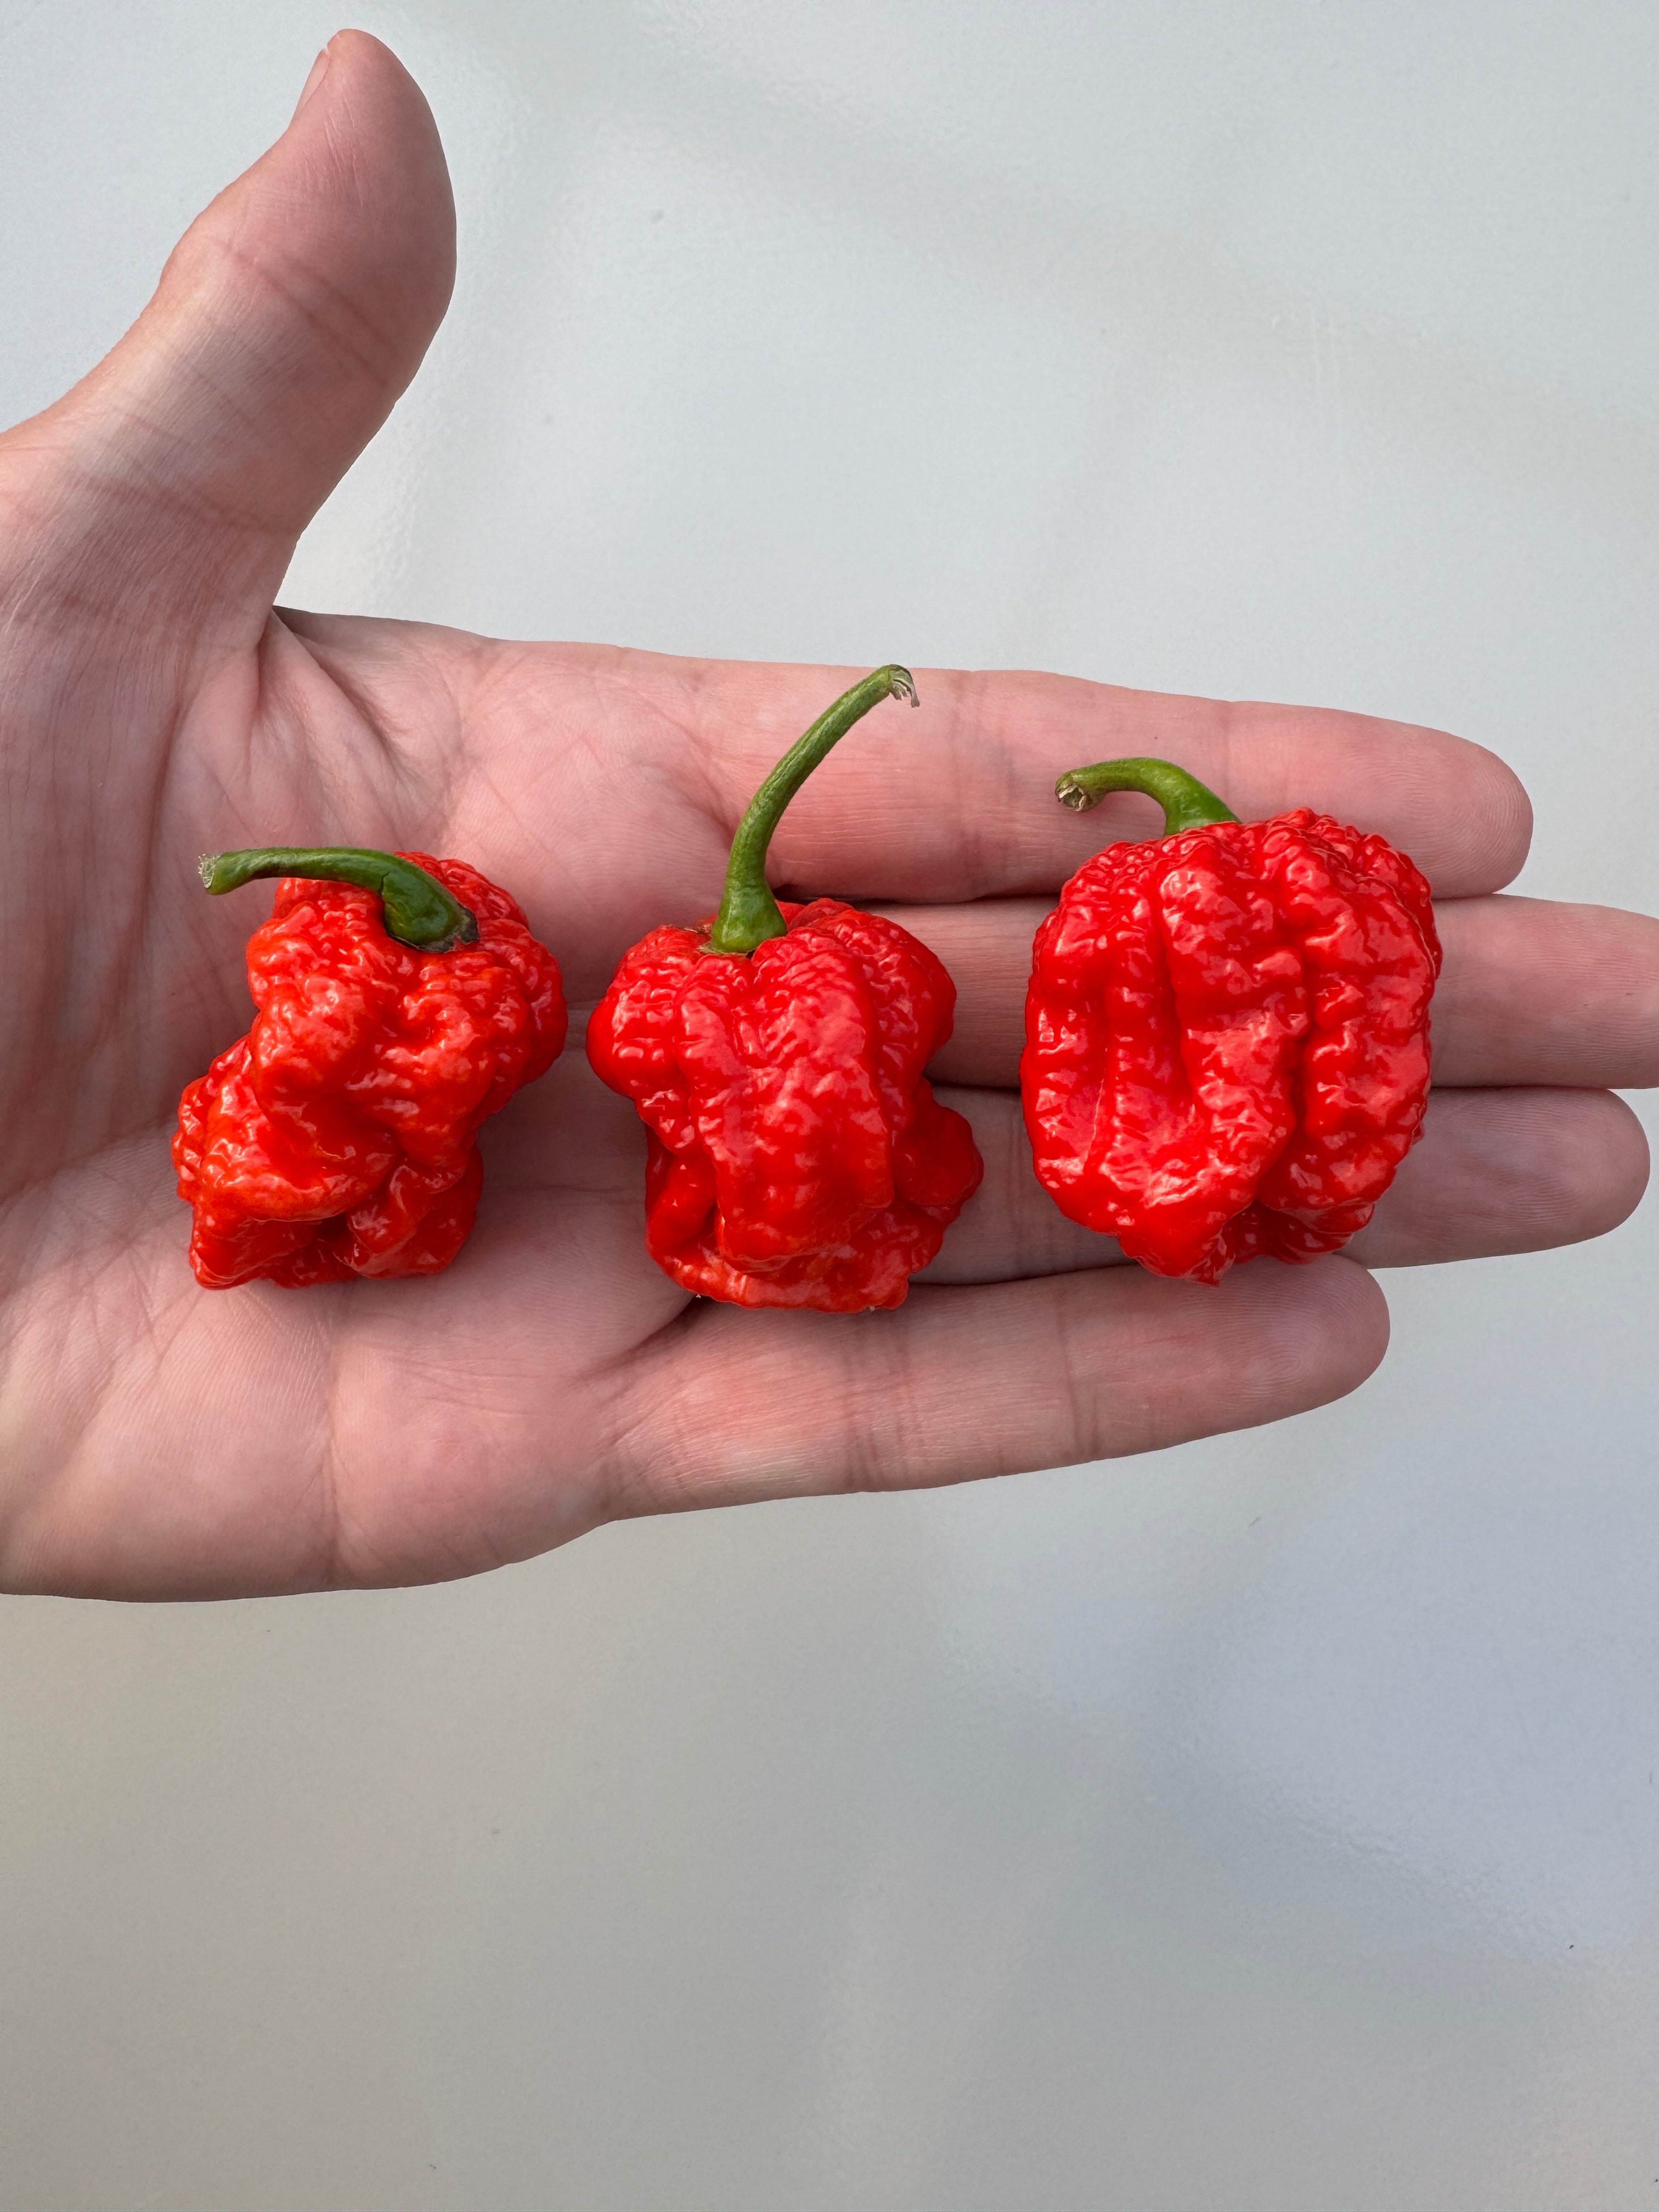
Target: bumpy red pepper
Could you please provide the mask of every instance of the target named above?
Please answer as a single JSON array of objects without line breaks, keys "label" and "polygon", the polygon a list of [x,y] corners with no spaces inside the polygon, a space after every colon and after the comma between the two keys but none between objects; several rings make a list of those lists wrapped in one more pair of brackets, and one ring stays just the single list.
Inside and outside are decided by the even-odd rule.
[{"label": "bumpy red pepper", "polygon": [[734,838],[720,914],[691,927],[659,927],[629,951],[587,1026],[588,1058],[604,1082],[633,1100],[648,1130],[646,1246],[660,1267],[687,1289],[728,1304],[849,1312],[900,1304],[912,1273],[936,1256],[945,1229],[978,1185],[983,1170],[965,1120],[935,1100],[921,1071],[951,1034],[955,989],[937,957],[898,924],[829,898],[779,907],[763,874],[767,844],[788,799],[838,738],[881,698],[915,696],[908,672],[888,666],[852,689],[816,722],[763,783]]},{"label": "bumpy red pepper", "polygon": [[285,1286],[439,1272],[453,1259],[472,1225],[483,1176],[474,1139],[483,1121],[552,1064],[564,1042],[566,1016],[557,967],[508,895],[460,860],[339,848],[269,849],[210,856],[201,864],[208,890],[225,892],[257,877],[280,876],[272,915],[247,945],[247,973],[257,1011],[251,1028],[183,1092],[173,1149],[180,1194],[194,1209],[190,1262],[204,1286],[225,1289],[261,1276]]},{"label": "bumpy red pepper", "polygon": [[1060,779],[1056,795],[1078,809],[1118,788],[1147,792],[1166,808],[1163,838],[1109,847],[1075,873],[1036,935],[1021,1077],[1025,1117],[1039,1178],[1069,1218],[1117,1237],[1125,1253],[1157,1273],[1214,1283],[1233,1263],[1264,1255],[1302,1262],[1338,1249],[1365,1223],[1421,1130],[1430,1081],[1428,1007],[1442,960],[1425,881],[1410,860],[1383,841],[1302,809],[1249,824],[1170,763],[1137,758],[1103,763]]}]

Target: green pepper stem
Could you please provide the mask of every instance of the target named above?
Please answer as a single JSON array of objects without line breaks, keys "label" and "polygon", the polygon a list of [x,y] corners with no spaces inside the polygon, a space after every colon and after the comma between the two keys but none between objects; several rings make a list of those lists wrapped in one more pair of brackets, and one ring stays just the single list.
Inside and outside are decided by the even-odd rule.
[{"label": "green pepper stem", "polygon": [[890,664],[874,672],[834,702],[792,747],[763,783],[740,823],[731,848],[722,899],[706,949],[710,952],[747,957],[760,943],[786,934],[787,925],[766,878],[765,864],[769,842],[787,805],[809,775],[854,724],[885,697],[908,698],[913,707],[918,703],[914,679],[905,668]]},{"label": "green pepper stem", "polygon": [[230,891],[257,878],[294,877],[344,882],[373,891],[380,896],[387,933],[407,946],[425,951],[447,951],[478,938],[477,917],[428,872],[394,854],[372,848],[253,848],[204,856],[198,866],[204,885],[216,895]]},{"label": "green pepper stem", "polygon": [[1109,792],[1131,789],[1154,798],[1165,812],[1164,836],[1239,819],[1224,803],[1189,774],[1170,762],[1151,757],[1129,757],[1094,764],[1060,776],[1054,791],[1061,804],[1074,811],[1092,808]]}]

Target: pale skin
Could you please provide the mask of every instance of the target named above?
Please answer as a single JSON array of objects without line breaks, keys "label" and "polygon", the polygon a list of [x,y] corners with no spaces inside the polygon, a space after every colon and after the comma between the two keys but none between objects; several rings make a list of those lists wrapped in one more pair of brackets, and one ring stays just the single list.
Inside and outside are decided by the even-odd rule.
[{"label": "pale skin", "polygon": [[[753,787],[791,739],[860,670],[706,664],[589,647],[507,644],[440,629],[272,611],[295,538],[411,377],[448,299],[453,226],[441,150],[421,94],[382,46],[342,33],[283,138],[192,226],[135,330],[64,400],[0,440],[0,771],[5,801],[4,1162],[0,1170],[0,1577],[11,1589],[171,1598],[443,1579],[527,1556],[619,1516],[805,1492],[931,1485],[1139,1451],[1286,1416],[1356,1388],[1383,1355],[1387,1306],[1369,1269],[1539,1249],[1601,1234],[1638,1202],[1648,1165],[1638,1123],[1607,1091],[1659,1080],[1659,921],[1496,895],[1524,860],[1531,818],[1521,786],[1492,753],[1442,733],[1340,714],[1157,696],[1041,675],[917,672],[922,708],[879,708],[807,786],[773,846],[775,884],[891,906],[945,958],[960,993],[957,1035],[933,1072],[977,1130],[988,1178],[902,1310],[859,1317],[750,1313],[686,1299],[641,1248],[642,1133],[586,1066],[580,1025],[625,946],[651,926],[713,910],[729,836]],[[1156,811],[1132,797],[1074,817],[1048,796],[1059,771],[1129,752],[1176,757],[1248,817],[1305,803],[1390,836],[1431,878],[1448,957],[1434,1016],[1436,1084],[1425,1139],[1349,1253],[1304,1269],[1257,1262],[1212,1289],[1155,1279],[1059,1215],[1032,1176],[1018,1115],[1017,1060],[1031,929],[1071,870],[1114,836],[1151,834]],[[200,852],[273,841],[411,848],[466,858],[513,891],[562,966],[575,1019],[565,1057],[485,1132],[486,1192],[471,1242],[442,1277],[295,1291],[198,1289],[167,1152],[179,1090],[247,1024],[241,945],[270,903],[268,886],[210,900],[193,875]]]}]

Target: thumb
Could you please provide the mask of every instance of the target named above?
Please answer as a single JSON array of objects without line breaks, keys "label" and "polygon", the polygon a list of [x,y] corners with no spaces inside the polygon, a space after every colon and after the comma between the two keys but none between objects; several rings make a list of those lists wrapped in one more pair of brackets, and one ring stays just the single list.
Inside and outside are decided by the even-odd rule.
[{"label": "thumb", "polygon": [[168,260],[155,296],[125,338],[64,400],[0,441],[0,456],[22,517],[37,519],[48,534],[33,548],[34,580],[47,568],[86,602],[235,615],[262,622],[301,530],[386,417],[412,376],[446,309],[454,272],[454,211],[436,125],[417,87],[387,48],[365,33],[339,33],[319,58],[288,129],[269,151],[198,216]]}]

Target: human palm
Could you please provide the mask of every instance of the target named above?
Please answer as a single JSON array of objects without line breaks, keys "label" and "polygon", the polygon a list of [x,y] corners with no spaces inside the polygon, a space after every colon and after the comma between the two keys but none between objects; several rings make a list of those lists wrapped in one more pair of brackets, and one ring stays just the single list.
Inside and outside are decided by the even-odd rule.
[{"label": "human palm", "polygon": [[[0,1213],[0,1575],[9,1587],[167,1596],[441,1578],[529,1554],[620,1514],[814,1490],[929,1483],[1150,1448],[1298,1411],[1356,1385],[1382,1352],[1387,1310],[1365,1268],[1560,1243],[1612,1226],[1640,1195],[1647,1156],[1634,1117],[1595,1085],[1650,1082],[1659,1059],[1659,923],[1492,896],[1525,855],[1526,799],[1492,756],[1437,733],[1303,710],[1223,708],[1042,677],[919,675],[921,712],[881,708],[807,786],[774,843],[774,879],[796,891],[897,904],[957,978],[958,1027],[934,1074],[975,1126],[988,1178],[900,1311],[854,1317],[738,1310],[687,1299],[644,1255],[641,1131],[583,1059],[580,1025],[625,946],[653,925],[712,909],[731,831],[753,786],[849,672],[715,665],[594,648],[503,644],[419,626],[271,611],[297,534],[411,374],[447,298],[452,228],[441,152],[420,95],[382,47],[346,33],[283,140],[194,226],[136,330],[65,401],[0,440],[0,771],[6,802],[5,1161]],[[1152,1279],[1056,1212],[1029,1170],[1014,1086],[1030,933],[1065,876],[1109,836],[1154,826],[1146,801],[1078,821],[1048,796],[1054,773],[1093,757],[1144,752],[1176,756],[1248,816],[1304,802],[1384,832],[1413,854],[1435,884],[1447,950],[1427,1134],[1351,1254],[1303,1270],[1261,1262],[1210,1289]],[[438,1278],[208,1294],[192,1279],[166,1149],[179,1088],[247,1023],[241,947],[267,900],[204,897],[192,872],[201,850],[281,842],[409,847],[467,859],[514,892],[562,964],[574,1020],[564,1058],[485,1130],[486,1189],[471,1242]]]}]

